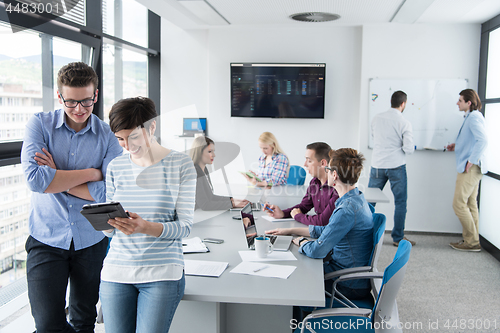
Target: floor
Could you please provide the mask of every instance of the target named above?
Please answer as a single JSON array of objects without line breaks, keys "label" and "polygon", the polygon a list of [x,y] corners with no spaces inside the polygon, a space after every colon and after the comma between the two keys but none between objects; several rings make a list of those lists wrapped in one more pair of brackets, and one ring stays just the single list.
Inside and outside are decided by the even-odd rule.
[{"label": "floor", "polygon": [[[403,284],[398,294],[397,300],[401,324],[405,333],[424,332],[440,333],[445,332],[500,332],[500,263],[491,255],[485,251],[477,252],[462,252],[454,250],[447,245],[451,242],[460,240],[458,236],[448,235],[427,235],[407,233],[407,237],[418,243],[413,247]],[[0,328],[0,333],[15,333],[32,332],[34,327],[28,305],[11,318],[10,324]],[[378,267],[381,272],[391,261],[397,249],[393,246],[390,235],[386,233]],[[105,333],[104,324],[96,324],[95,333]]]}]

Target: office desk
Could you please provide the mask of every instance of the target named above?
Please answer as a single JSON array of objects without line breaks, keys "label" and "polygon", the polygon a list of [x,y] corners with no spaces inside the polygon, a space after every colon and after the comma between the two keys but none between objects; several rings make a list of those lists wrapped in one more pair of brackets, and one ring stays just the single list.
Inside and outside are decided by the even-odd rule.
[{"label": "office desk", "polygon": [[[223,244],[207,244],[211,252],[199,254],[186,254],[184,259],[221,261],[230,263],[225,272],[218,278],[187,276],[185,294],[174,317],[170,332],[208,332],[212,333],[227,332],[290,332],[290,323],[293,305],[316,306],[323,306],[324,302],[323,273],[322,260],[312,259],[298,253],[298,247],[292,244],[290,249],[298,260],[292,261],[271,262],[271,263],[298,266],[288,279],[269,278],[230,273],[241,261],[238,251],[247,249],[246,239],[241,221],[232,219],[236,212],[225,212],[217,216],[207,219],[203,217],[193,227],[190,237],[197,236],[201,238],[210,237],[225,239]],[[278,227],[303,226],[296,221],[273,223],[261,218],[262,213],[256,212],[256,222],[259,232]],[[202,215],[206,213],[198,211],[194,214]]]}]

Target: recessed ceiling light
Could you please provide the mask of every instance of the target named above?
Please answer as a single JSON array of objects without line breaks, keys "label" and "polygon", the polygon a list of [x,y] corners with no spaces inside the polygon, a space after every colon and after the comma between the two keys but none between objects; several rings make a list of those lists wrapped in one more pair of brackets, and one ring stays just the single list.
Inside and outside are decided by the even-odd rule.
[{"label": "recessed ceiling light", "polygon": [[340,18],[340,15],[336,14],[321,12],[307,12],[305,13],[299,13],[291,15],[290,16],[291,19],[304,22],[323,22],[332,21],[336,20]]}]

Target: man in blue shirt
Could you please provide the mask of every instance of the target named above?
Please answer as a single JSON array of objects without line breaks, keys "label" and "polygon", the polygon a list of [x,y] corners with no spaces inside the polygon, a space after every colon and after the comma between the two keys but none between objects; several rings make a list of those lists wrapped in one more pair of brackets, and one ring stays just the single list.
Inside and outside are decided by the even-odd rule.
[{"label": "man in blue shirt", "polygon": [[[123,151],[108,125],[91,113],[97,100],[98,77],[92,67],[80,62],[75,62],[62,67],[58,74],[58,99],[64,108],[49,112],[36,113],[27,123],[21,155],[21,160],[27,183],[32,193],[29,223],[30,235],[26,241],[28,294],[37,332],[94,332],[101,268],[108,244],[101,232],[96,231],[80,213],[82,206],[89,203],[105,201],[105,185],[103,177],[110,161],[121,155]],[[65,300],[68,279],[70,283],[69,310],[69,324],[66,319]]]},{"label": "man in blue shirt", "polygon": [[483,174],[487,173],[487,169],[484,159],[484,154],[487,144],[487,139],[483,115],[480,111],[482,106],[479,98],[476,92],[471,89],[466,89],[460,92],[459,100],[457,103],[459,110],[465,112],[464,121],[457,137],[456,142],[447,146],[447,150],[456,152],[456,162],[457,176],[455,192],[453,202],[453,208],[463,227],[463,240],[458,242],[453,242],[449,245],[454,249],[462,251],[470,251],[477,252],[481,250],[479,239],[479,220],[477,203],[478,187]]}]

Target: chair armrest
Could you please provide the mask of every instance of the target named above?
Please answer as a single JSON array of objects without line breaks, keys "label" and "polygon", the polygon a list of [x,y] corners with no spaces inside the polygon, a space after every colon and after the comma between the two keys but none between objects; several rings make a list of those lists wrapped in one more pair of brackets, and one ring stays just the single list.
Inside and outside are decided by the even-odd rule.
[{"label": "chair armrest", "polygon": [[348,274],[340,276],[334,283],[335,286],[338,282],[339,282],[343,281],[361,279],[382,279],[384,273],[382,272],[360,272],[358,273]]},{"label": "chair armrest", "polygon": [[303,319],[301,333],[305,332],[305,329],[308,327],[307,322],[312,319],[322,318],[327,317],[341,316],[345,316],[362,317],[369,318],[371,314],[371,309],[347,308],[334,308],[330,309],[323,309],[314,311]]},{"label": "chair armrest", "polygon": [[308,319],[320,318],[324,317],[335,316],[347,316],[366,317],[370,317],[371,313],[371,309],[353,308],[330,308],[328,309],[323,309],[314,311],[306,317],[304,321]]},{"label": "chair armrest", "polygon": [[343,275],[361,272],[368,272],[372,269],[371,268],[370,266],[362,266],[360,267],[356,267],[348,268],[337,271],[331,272],[324,275],[324,280],[329,280]]},{"label": "chair armrest", "polygon": [[[356,273],[351,274],[343,275],[336,279],[333,285],[333,289],[330,306],[331,308],[334,300],[336,298],[339,302],[348,307],[357,308],[357,306],[340,292],[337,289],[337,285],[339,282],[351,280],[362,279],[382,279],[384,273],[380,272],[362,272]],[[338,295],[345,301],[350,304],[347,304],[334,296]]]}]

